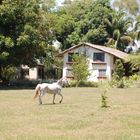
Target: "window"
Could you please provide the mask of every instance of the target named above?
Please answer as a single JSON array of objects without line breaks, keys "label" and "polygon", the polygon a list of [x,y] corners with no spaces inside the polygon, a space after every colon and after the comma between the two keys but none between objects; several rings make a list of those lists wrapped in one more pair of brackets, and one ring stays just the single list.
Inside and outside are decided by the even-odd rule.
[{"label": "window", "polygon": [[74,54],[75,53],[68,53],[68,62],[72,62],[72,58]]},{"label": "window", "polygon": [[78,55],[78,53],[68,53],[68,62],[72,62],[73,56],[74,54]]},{"label": "window", "polygon": [[106,69],[99,69],[99,77],[106,77]]},{"label": "window", "polygon": [[93,57],[93,61],[104,61],[105,59],[105,54],[103,53],[94,53]]}]

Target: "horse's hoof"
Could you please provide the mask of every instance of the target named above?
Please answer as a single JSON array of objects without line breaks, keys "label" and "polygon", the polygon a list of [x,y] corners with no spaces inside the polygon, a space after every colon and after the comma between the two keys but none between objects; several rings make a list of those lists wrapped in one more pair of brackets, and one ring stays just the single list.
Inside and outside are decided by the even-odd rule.
[{"label": "horse's hoof", "polygon": [[55,104],[55,102],[52,103]]},{"label": "horse's hoof", "polygon": [[62,103],[62,101],[58,102],[61,103]]}]

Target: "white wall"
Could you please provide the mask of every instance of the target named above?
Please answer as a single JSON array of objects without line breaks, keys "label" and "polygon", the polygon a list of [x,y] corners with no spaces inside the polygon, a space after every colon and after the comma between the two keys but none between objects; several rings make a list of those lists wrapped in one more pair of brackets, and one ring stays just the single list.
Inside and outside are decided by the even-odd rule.
[{"label": "white wall", "polygon": [[37,79],[38,77],[37,73],[38,74],[37,68],[30,68],[29,71],[29,79]]}]

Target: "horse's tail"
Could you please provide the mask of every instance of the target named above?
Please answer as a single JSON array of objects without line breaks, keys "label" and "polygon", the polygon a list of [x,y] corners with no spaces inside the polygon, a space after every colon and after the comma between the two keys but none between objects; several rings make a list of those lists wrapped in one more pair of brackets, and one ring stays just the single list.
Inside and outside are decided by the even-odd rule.
[{"label": "horse's tail", "polygon": [[37,97],[39,93],[40,88],[40,84],[38,84],[35,89],[35,97],[34,95],[33,99],[37,98]]}]

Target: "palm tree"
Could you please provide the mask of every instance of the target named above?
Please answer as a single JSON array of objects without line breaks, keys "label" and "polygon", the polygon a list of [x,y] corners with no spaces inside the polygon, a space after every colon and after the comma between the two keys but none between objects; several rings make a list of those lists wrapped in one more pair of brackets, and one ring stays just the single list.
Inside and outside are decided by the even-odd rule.
[{"label": "palm tree", "polygon": [[134,26],[134,31],[133,29],[134,33],[134,36],[135,40],[140,40],[140,21],[137,21]]},{"label": "palm tree", "polygon": [[129,32],[129,30],[128,30],[132,24],[132,19],[126,16],[124,12],[116,12],[116,11],[112,13],[108,19],[105,19],[106,27],[107,31],[109,35],[109,39],[107,43],[108,46],[112,45],[114,48],[124,51],[125,47],[128,43],[132,41],[132,37],[128,34]]}]

